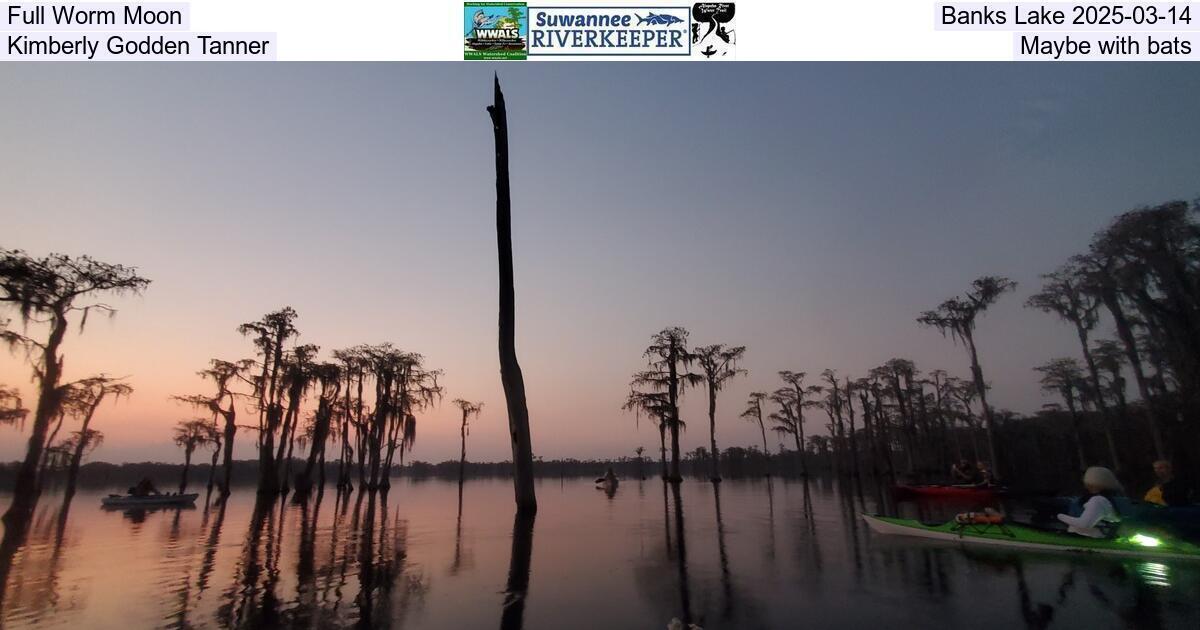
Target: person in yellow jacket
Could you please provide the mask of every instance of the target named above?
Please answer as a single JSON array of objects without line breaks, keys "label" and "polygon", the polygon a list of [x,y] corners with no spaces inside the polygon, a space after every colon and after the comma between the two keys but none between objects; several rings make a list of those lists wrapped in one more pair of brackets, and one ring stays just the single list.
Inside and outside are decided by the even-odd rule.
[{"label": "person in yellow jacket", "polygon": [[1187,505],[1191,503],[1190,490],[1182,481],[1175,477],[1172,464],[1166,460],[1158,460],[1153,463],[1154,472],[1158,482],[1147,491],[1142,500],[1146,502],[1168,507],[1175,507]]}]

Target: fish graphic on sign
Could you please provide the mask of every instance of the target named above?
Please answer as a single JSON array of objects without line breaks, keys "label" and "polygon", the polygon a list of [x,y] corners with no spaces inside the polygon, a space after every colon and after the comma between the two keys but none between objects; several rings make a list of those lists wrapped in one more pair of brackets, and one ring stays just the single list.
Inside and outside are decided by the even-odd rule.
[{"label": "fish graphic on sign", "polygon": [[683,22],[683,20],[672,15],[649,13],[645,18],[635,13],[635,15],[638,19],[638,24],[659,25],[669,25]]}]

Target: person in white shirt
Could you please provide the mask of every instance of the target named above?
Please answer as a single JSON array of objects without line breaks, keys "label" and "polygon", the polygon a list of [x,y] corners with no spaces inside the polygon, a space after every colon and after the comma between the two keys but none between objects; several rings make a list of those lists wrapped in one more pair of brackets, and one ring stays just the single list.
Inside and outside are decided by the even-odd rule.
[{"label": "person in white shirt", "polygon": [[1057,518],[1068,526],[1068,532],[1094,538],[1107,538],[1115,529],[1115,524],[1121,521],[1113,502],[1114,498],[1124,494],[1123,488],[1112,471],[1103,467],[1090,467],[1084,472],[1083,483],[1090,496],[1084,504],[1082,514],[1076,517],[1058,513]]}]

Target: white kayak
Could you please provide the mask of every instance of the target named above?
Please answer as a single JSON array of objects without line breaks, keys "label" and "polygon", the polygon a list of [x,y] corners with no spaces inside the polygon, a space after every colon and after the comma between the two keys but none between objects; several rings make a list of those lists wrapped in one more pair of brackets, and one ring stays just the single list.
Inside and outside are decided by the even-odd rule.
[{"label": "white kayak", "polygon": [[106,497],[102,498],[102,506],[107,507],[136,507],[169,506],[176,505],[181,506],[192,505],[198,497],[198,493],[190,493],[186,494],[164,494],[143,496],[121,495],[111,494]]}]

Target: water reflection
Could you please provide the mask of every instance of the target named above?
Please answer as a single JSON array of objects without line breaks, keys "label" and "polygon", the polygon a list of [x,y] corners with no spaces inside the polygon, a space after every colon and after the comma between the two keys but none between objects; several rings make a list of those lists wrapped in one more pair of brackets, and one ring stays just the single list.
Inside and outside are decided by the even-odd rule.
[{"label": "water reflection", "polygon": [[[707,628],[829,627],[944,627],[950,625],[1039,628],[1072,626],[1159,628],[1200,627],[1200,565],[1017,553],[874,535],[861,525],[861,515],[881,508],[870,485],[776,478],[744,481],[664,483],[655,479],[609,497],[595,491],[590,480],[553,480],[541,484],[536,543],[534,519],[514,517],[507,480],[469,480],[465,484],[402,480],[387,493],[324,490],[318,486],[302,500],[259,501],[251,491],[183,510],[106,511],[99,508],[100,493],[83,490],[65,504],[49,493],[30,523],[25,544],[12,555],[2,614],[4,628],[46,626],[210,628],[285,627],[455,628],[489,626],[532,629],[582,626],[663,628],[673,618]],[[926,508],[901,503],[896,509],[907,514]]]},{"label": "water reflection", "polygon": [[269,590],[274,583],[269,577],[260,584],[260,579],[271,548],[269,532],[273,532],[275,523],[274,503],[259,497],[255,502],[234,575],[222,597],[223,602],[218,611],[218,619],[223,627],[246,627],[252,625],[264,626],[269,623],[278,622],[274,595]]},{"label": "water reflection", "polygon": [[774,483],[770,476],[765,477],[767,500],[766,539],[767,543],[764,548],[764,560],[771,569],[775,569],[777,565],[775,559],[777,551],[775,528],[775,496]]},{"label": "water reflection", "polygon": [[717,545],[720,569],[720,579],[722,595],[721,619],[728,622],[733,616],[734,599],[728,552],[725,542],[725,532],[721,509],[720,494],[720,483],[712,482],[716,523]]},{"label": "water reflection", "polygon": [[512,535],[512,547],[507,581],[504,593],[500,627],[504,630],[520,630],[523,626],[526,601],[529,589],[533,543],[533,531],[537,513],[519,513],[514,516]]},{"label": "water reflection", "polygon": [[187,506],[160,506],[138,507],[101,507],[102,510],[114,513],[118,513],[132,524],[139,525],[145,522],[149,514],[161,512],[176,514],[187,511],[192,511],[198,509],[193,505]]},{"label": "water reflection", "polygon": [[8,560],[10,568],[14,571],[3,601],[6,609],[22,609],[21,621],[33,625],[40,625],[58,608],[63,604],[61,597],[60,573],[65,553],[74,542],[67,535],[67,512],[61,505],[57,510],[43,509],[37,511],[25,533],[24,546],[18,549]]},{"label": "water reflection", "polygon": [[804,575],[813,576],[814,581],[822,568],[823,563],[819,540],[818,531],[809,478],[802,478],[802,497],[801,520],[798,539],[798,561],[801,566],[809,567],[810,571],[806,571]]},{"label": "water reflection", "polygon": [[203,520],[201,526],[202,531],[207,525],[208,529],[207,537],[204,542],[204,549],[201,561],[201,566],[197,580],[197,588],[202,595],[209,585],[209,579],[212,574],[226,513],[226,501],[218,501],[216,508],[216,515],[210,526],[208,522],[211,511],[208,502],[206,501]]},{"label": "water reflection", "polygon": [[1032,630],[1042,630],[1049,627],[1054,618],[1055,607],[1045,602],[1034,603],[1030,591],[1025,575],[1023,564],[1018,558],[1014,564],[1017,581],[1019,600],[1022,614],[1026,627]]},{"label": "water reflection", "polygon": [[679,611],[681,620],[685,626],[692,623],[693,618],[691,604],[691,597],[688,570],[684,512],[679,483],[669,483],[674,507],[675,561],[678,573],[677,584],[679,595]]},{"label": "water reflection", "polygon": [[452,562],[448,573],[453,576],[458,574],[461,570],[472,568],[473,563],[472,554],[468,551],[464,551],[463,538],[463,500],[464,482],[460,479],[458,486],[457,517],[456,515],[454,550]]},{"label": "water reflection", "polygon": [[300,539],[296,565],[296,606],[294,617],[297,626],[311,627],[317,609],[318,593],[316,562],[316,535],[320,512],[324,496],[323,487],[319,487],[315,498],[312,502],[300,501]]}]

